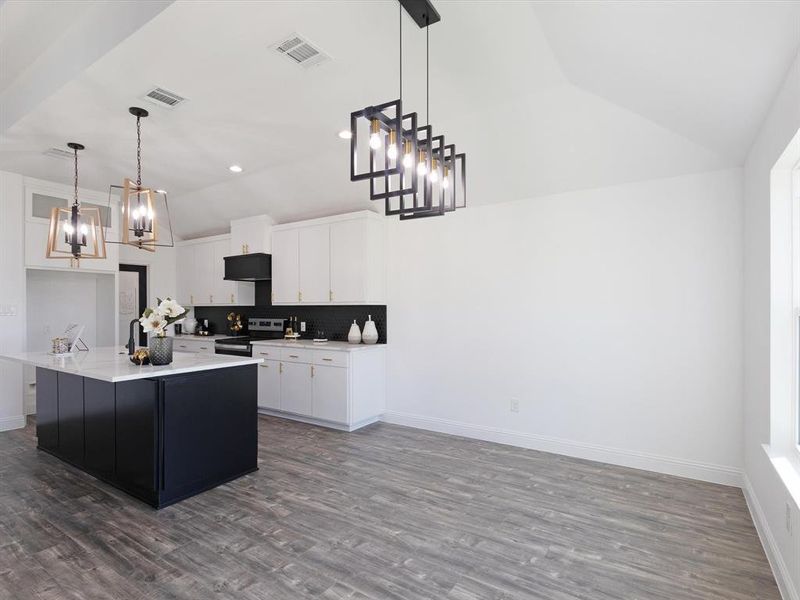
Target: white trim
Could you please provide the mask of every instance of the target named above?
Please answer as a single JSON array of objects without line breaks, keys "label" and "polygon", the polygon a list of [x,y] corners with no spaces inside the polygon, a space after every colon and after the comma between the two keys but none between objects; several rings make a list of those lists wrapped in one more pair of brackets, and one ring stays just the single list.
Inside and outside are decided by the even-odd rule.
[{"label": "white trim", "polygon": [[426,416],[387,410],[382,418],[384,422],[526,448],[584,459],[705,481],[720,484],[740,487],[742,483],[742,470],[735,467],[705,463],[695,461],[597,445],[535,434],[461,422]]},{"label": "white trim", "polygon": [[26,422],[24,414],[19,416],[7,417],[0,418],[0,432],[5,431],[13,430],[23,428]]},{"label": "white trim", "polygon": [[384,218],[378,213],[371,210],[363,210],[354,212],[340,214],[317,218],[272,225],[273,232],[317,225],[322,225],[351,220],[362,219],[372,219],[384,223]]},{"label": "white trim", "polygon": [[346,432],[352,432],[365,426],[379,421],[382,417],[378,416],[370,417],[361,421],[356,422],[351,425],[344,424],[325,420],[267,408],[263,407],[258,407],[258,413],[262,415],[283,418]]},{"label": "white trim", "polygon": [[786,600],[800,600],[800,595],[794,586],[787,566],[784,561],[751,483],[746,473],[743,473],[743,493],[758,535],[772,570],[782,598]]}]

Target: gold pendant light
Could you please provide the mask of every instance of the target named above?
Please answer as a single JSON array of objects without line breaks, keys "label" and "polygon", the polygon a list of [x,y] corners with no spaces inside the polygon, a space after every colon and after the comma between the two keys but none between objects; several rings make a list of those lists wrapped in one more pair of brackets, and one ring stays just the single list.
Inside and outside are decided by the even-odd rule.
[{"label": "gold pendant light", "polygon": [[78,151],[85,149],[83,145],[71,142],[67,145],[74,151],[74,199],[71,207],[56,207],[52,209],[51,213],[46,254],[47,258],[76,260],[85,259],[106,259],[105,237],[99,208],[88,208],[81,205],[78,198]]},{"label": "gold pendant light", "polygon": [[[122,186],[112,185],[109,191],[109,209],[111,209],[112,196],[119,194],[121,205],[121,226],[122,233],[120,241],[109,242],[128,245],[150,252],[155,252],[156,247],[173,247],[174,243],[166,191],[142,186],[141,171],[141,119],[149,116],[148,110],[137,107],[130,107],[129,112],[136,117],[137,143],[137,181],[125,178]],[[162,240],[160,235],[162,231],[169,234],[168,241]],[[162,211],[166,224],[162,230],[160,227]]]}]

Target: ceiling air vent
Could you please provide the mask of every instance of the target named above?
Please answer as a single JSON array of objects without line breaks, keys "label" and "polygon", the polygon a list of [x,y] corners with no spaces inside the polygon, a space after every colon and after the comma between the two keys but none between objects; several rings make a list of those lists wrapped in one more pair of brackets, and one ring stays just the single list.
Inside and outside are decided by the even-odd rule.
[{"label": "ceiling air vent", "polygon": [[298,34],[294,33],[289,36],[270,46],[278,53],[288,58],[294,63],[306,68],[319,65],[331,59],[329,56]]},{"label": "ceiling air vent", "polygon": [[155,87],[146,93],[143,98],[161,107],[172,109],[185,100],[185,98],[163,88]]},{"label": "ceiling air vent", "polygon": [[63,159],[61,160],[73,159],[74,156],[72,151],[64,149],[54,147],[48,149],[44,151],[44,155],[52,158]]}]

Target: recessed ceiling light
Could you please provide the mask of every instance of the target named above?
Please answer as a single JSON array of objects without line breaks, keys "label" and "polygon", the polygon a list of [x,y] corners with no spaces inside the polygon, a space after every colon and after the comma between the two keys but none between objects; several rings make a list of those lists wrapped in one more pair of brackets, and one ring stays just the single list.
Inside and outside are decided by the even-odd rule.
[{"label": "recessed ceiling light", "polygon": [[352,137],[352,132],[349,130],[341,130],[338,134],[338,136],[342,139],[351,139]]},{"label": "recessed ceiling light", "polygon": [[229,169],[231,172],[238,173],[242,172],[242,167],[234,164],[229,167]]}]

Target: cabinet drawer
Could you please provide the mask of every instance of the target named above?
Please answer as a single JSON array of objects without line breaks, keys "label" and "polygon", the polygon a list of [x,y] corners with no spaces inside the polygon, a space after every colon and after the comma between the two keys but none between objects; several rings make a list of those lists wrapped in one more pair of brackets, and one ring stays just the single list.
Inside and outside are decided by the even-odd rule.
[{"label": "cabinet drawer", "polygon": [[277,347],[266,346],[262,346],[255,344],[253,346],[253,357],[257,358],[261,358],[269,360],[279,360],[281,357],[281,349]]},{"label": "cabinet drawer", "polygon": [[346,367],[348,366],[349,352],[319,350],[314,350],[313,364],[327,366]]},{"label": "cabinet drawer", "polygon": [[287,348],[281,348],[281,360],[286,362],[305,363],[311,364],[313,357],[313,351],[311,350],[299,348],[295,349]]},{"label": "cabinet drawer", "polygon": [[215,353],[214,339],[209,340],[175,340],[173,343],[173,347],[176,351],[209,354]]}]

